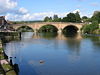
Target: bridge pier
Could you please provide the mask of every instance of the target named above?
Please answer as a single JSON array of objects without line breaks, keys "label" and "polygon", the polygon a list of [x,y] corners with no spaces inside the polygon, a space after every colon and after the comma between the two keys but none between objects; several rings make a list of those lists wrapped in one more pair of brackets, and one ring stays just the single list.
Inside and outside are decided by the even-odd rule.
[{"label": "bridge pier", "polygon": [[62,29],[58,29],[57,33],[58,31],[58,33],[62,33]]},{"label": "bridge pier", "polygon": [[80,33],[82,31],[80,29],[76,32]]},{"label": "bridge pier", "polygon": [[38,31],[38,29],[34,29],[34,33],[37,33]]}]

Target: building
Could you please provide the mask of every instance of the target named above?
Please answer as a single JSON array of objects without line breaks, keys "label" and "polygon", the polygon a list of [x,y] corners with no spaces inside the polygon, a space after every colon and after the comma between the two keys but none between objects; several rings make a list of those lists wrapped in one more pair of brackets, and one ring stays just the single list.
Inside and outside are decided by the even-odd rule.
[{"label": "building", "polygon": [[7,23],[6,19],[5,21],[5,16],[0,16],[0,27],[2,25],[6,25]]},{"label": "building", "polygon": [[5,16],[0,16],[0,31],[2,29],[6,29],[6,28],[8,25],[7,21],[5,20]]}]

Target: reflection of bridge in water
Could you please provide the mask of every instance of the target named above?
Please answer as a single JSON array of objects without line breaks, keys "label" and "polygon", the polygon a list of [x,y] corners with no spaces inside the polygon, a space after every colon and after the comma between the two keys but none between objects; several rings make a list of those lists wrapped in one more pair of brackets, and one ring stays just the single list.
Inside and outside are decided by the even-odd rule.
[{"label": "reflection of bridge in water", "polygon": [[[56,34],[55,33],[52,37],[50,34],[50,37],[48,36],[49,34],[48,35],[44,34],[41,35],[41,33],[36,33],[38,34],[34,33],[32,37],[32,38],[37,39],[43,38],[48,39],[53,39],[51,38],[58,40],[62,40],[73,39],[73,38],[77,40],[81,40],[82,38],[82,37],[79,33],[75,35],[77,36],[69,37],[65,36],[65,35],[60,33]],[[52,32],[52,34],[53,34],[53,33]]]}]

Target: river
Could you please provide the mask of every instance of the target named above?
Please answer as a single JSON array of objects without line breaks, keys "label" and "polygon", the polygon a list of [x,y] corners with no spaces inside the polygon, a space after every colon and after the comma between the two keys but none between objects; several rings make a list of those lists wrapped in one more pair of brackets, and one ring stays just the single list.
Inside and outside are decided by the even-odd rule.
[{"label": "river", "polygon": [[100,75],[100,36],[94,36],[90,35],[86,36],[77,34],[77,35],[73,37],[74,36],[69,37],[62,34],[36,34],[31,32],[22,33],[22,37],[20,41],[13,41],[13,40],[7,43],[5,43],[4,47],[5,51],[9,58],[9,60],[12,56],[13,64],[18,64],[19,70],[19,75]]}]

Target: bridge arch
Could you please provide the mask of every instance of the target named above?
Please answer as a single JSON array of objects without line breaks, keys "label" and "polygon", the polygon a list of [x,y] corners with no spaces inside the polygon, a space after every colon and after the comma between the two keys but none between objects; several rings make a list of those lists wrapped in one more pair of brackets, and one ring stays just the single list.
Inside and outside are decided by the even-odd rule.
[{"label": "bridge arch", "polygon": [[38,31],[41,32],[57,32],[58,30],[57,26],[50,24],[45,24],[47,25],[42,25],[41,28],[40,26]]},{"label": "bridge arch", "polygon": [[23,25],[24,26],[20,26],[16,28],[16,31],[23,32],[34,32],[34,29],[33,28],[29,26]]},{"label": "bridge arch", "polygon": [[62,32],[69,33],[76,33],[80,30],[77,26],[73,25],[69,25],[65,26],[62,30]]},{"label": "bridge arch", "polygon": [[11,26],[16,30],[21,26],[27,26],[31,27],[34,31],[34,32],[38,32],[39,29],[43,26],[47,25],[51,25],[57,28],[58,29],[58,33],[61,33],[64,28],[66,28],[66,27],[71,25],[77,27],[78,29],[79,30],[76,32],[80,32],[80,30],[84,24],[82,23],[76,23],[62,22],[37,22],[35,23],[20,24],[16,24]]}]

